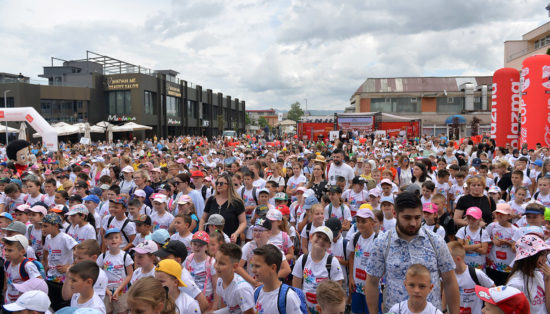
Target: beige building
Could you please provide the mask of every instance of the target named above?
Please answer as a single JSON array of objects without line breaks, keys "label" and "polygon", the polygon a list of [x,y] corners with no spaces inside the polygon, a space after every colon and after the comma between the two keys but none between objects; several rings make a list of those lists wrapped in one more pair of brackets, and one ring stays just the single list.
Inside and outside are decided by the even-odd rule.
[{"label": "beige building", "polygon": [[550,46],[550,22],[548,22],[523,35],[521,40],[509,40],[504,42],[504,67],[509,67],[521,70],[523,60],[531,56],[539,54],[545,54]]}]

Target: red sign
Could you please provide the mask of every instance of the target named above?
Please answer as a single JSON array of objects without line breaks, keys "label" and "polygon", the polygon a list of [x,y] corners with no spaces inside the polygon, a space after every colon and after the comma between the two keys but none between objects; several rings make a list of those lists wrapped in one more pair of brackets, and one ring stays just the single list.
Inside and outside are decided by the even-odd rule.
[{"label": "red sign", "polygon": [[34,120],[33,117],[29,114],[28,113],[25,117],[26,120],[30,123]]},{"label": "red sign", "polygon": [[404,132],[408,138],[419,137],[419,132],[420,128],[419,121],[405,121],[403,122],[380,122],[377,130],[382,130],[387,132],[385,133],[391,137],[399,137],[400,133]]},{"label": "red sign", "polygon": [[334,129],[334,123],[304,123],[300,122],[297,126],[297,131],[299,139],[305,139],[317,141],[318,138],[321,134],[325,140],[329,138],[329,132]]},{"label": "red sign", "polygon": [[513,68],[503,68],[496,71],[493,76],[491,116],[491,138],[494,139],[497,146],[505,147],[509,143],[514,149],[519,147],[520,123],[519,117],[520,109],[520,93],[519,72]]},{"label": "red sign", "polygon": [[3,109],[1,112],[0,110],[0,118],[4,118],[5,117]]}]

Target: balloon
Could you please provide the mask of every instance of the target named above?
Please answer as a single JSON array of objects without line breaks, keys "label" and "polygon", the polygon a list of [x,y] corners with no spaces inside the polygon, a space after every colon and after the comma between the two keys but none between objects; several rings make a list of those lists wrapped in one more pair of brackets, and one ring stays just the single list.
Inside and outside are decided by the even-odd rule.
[{"label": "balloon", "polygon": [[550,104],[550,55],[535,55],[524,59],[520,78],[522,95],[521,100],[521,128],[520,145],[527,144],[528,148],[536,148],[537,142],[545,146],[550,146],[550,119],[548,107]]},{"label": "balloon", "polygon": [[519,148],[520,122],[519,118],[520,106],[520,78],[519,71],[513,68],[502,68],[494,72],[493,76],[492,95],[491,118],[491,138],[494,139],[497,146],[505,147],[508,143],[513,148]]}]

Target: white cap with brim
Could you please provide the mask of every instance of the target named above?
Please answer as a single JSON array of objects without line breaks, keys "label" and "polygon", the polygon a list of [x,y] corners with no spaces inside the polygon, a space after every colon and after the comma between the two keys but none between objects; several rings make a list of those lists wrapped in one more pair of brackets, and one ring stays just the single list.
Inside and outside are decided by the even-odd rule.
[{"label": "white cap with brim", "polygon": [[333,241],[333,234],[331,229],[326,226],[319,226],[313,230],[312,234],[318,233],[322,233],[328,236],[331,244]]},{"label": "white cap with brim", "polygon": [[27,310],[41,312],[48,312],[51,303],[49,298],[47,294],[42,291],[34,290],[23,293],[15,302],[3,306],[7,311],[14,312],[22,311]]},{"label": "white cap with brim", "polygon": [[10,237],[4,237],[3,240],[13,242],[19,242],[24,249],[26,251],[28,248],[28,239],[24,236],[20,234],[15,235]]}]

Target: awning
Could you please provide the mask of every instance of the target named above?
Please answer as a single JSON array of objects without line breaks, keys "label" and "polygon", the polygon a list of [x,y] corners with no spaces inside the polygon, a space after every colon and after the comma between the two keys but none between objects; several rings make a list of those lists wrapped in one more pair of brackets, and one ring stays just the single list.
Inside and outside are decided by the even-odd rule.
[{"label": "awning", "polygon": [[464,116],[460,115],[451,115],[445,120],[445,124],[453,124],[455,118],[458,119],[458,123],[461,124],[466,124],[466,118]]}]

